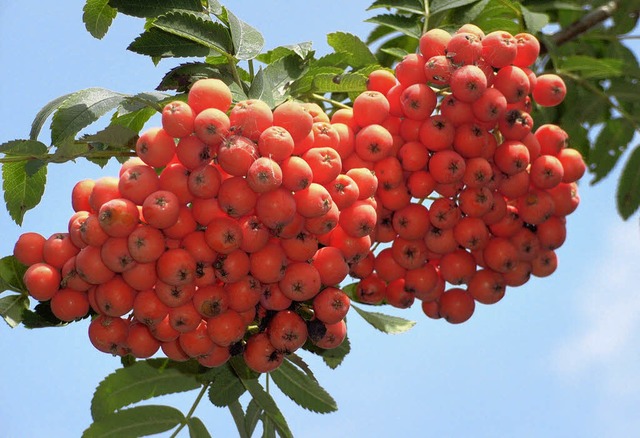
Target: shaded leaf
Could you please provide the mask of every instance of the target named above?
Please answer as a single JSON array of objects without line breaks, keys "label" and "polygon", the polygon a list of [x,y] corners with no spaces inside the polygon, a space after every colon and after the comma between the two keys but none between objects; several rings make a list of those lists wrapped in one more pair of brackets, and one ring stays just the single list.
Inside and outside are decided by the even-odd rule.
[{"label": "shaded leaf", "polygon": [[230,11],[226,9],[233,45],[235,49],[234,54],[237,59],[242,60],[246,60],[254,58],[261,52],[265,42],[261,33],[256,29],[238,18]]},{"label": "shaded leaf", "polygon": [[215,78],[220,78],[221,74],[218,67],[202,62],[192,62],[179,65],[173,68],[165,75],[156,89],[161,91],[176,90],[180,92],[187,92],[191,85],[197,80],[214,77]]},{"label": "shaded leaf", "polygon": [[51,114],[53,114],[64,101],[74,93],[70,93],[61,96],[47,103],[36,115],[32,123],[29,138],[36,141],[46,120]]},{"label": "shaded leaf", "polygon": [[386,26],[392,29],[414,38],[419,39],[422,33],[422,27],[419,18],[411,16],[406,16],[391,14],[381,14],[365,20],[365,21]]},{"label": "shaded leaf", "polygon": [[425,13],[424,1],[420,0],[401,0],[397,1],[385,0],[375,0],[366,10],[372,10],[378,8],[393,8],[399,10],[421,15]]},{"label": "shaded leaf", "polygon": [[91,424],[83,433],[82,438],[133,438],[160,433],[171,429],[185,421],[185,417],[180,411],[173,407],[157,405],[146,405],[131,408],[108,414]]},{"label": "shaded leaf", "polygon": [[348,60],[350,66],[356,68],[377,63],[377,60],[366,44],[358,37],[352,34],[343,32],[334,32],[327,35],[327,43],[337,52],[347,52],[350,56]]},{"label": "shaded leaf", "polygon": [[368,312],[354,305],[350,306],[370,324],[375,328],[385,333],[392,334],[396,334],[405,332],[410,329],[415,325],[415,322],[402,318],[377,312]]},{"label": "shaded leaf", "polygon": [[181,363],[169,361],[165,359],[151,359],[144,361],[139,361],[128,367],[119,369],[105,378],[97,387],[92,399],[91,412],[94,420],[99,420],[108,416],[116,410],[128,405],[160,395],[189,391],[200,387],[200,383],[195,377],[198,367],[191,362],[185,362]]},{"label": "shaded leaf", "polygon": [[189,434],[190,438],[211,438],[211,434],[208,431],[205,425],[200,418],[196,417],[192,417],[188,419],[187,427],[188,425]]},{"label": "shaded leaf", "polygon": [[58,144],[69,138],[73,137],[84,128],[97,120],[106,113],[114,109],[122,102],[126,95],[101,88],[89,88],[71,94],[58,108],[55,112],[51,124],[51,139],[53,144]]},{"label": "shaded leaf", "polygon": [[591,182],[592,185],[606,177],[613,168],[633,137],[634,133],[634,128],[627,120],[620,118],[616,118],[608,121],[598,135],[588,157],[588,162],[589,168],[594,177]]},{"label": "shaded leaf", "polygon": [[311,378],[305,373],[301,371],[288,361],[286,359],[278,368],[270,373],[273,380],[282,392],[297,404],[302,407],[313,412],[324,413],[332,412],[338,409],[335,401],[325,389],[320,386],[316,380]]},{"label": "shaded leaf", "polygon": [[250,436],[245,429],[245,414],[241,404],[238,400],[235,400],[229,404],[228,407],[233,419],[240,438],[249,438]]},{"label": "shaded leaf", "polygon": [[27,140],[19,139],[6,142],[0,145],[0,154],[4,154],[10,156],[21,156],[26,158],[31,157],[31,158],[46,157],[47,153],[47,149],[46,145],[39,141],[35,140]]},{"label": "shaded leaf", "polygon": [[406,51],[406,50],[398,48],[382,48],[381,51],[401,60],[410,53]]},{"label": "shaded leaf", "polygon": [[346,356],[350,351],[350,342],[347,335],[344,340],[338,347],[331,349],[323,349],[316,346],[309,341],[307,341],[303,347],[306,350],[318,355],[322,358],[326,365],[335,370],[343,361]]},{"label": "shaded leaf", "polygon": [[616,195],[617,205],[618,211],[622,218],[626,220],[637,211],[640,206],[640,146],[634,149],[626,162],[619,180]]},{"label": "shaded leaf", "polygon": [[435,14],[443,12],[449,10],[454,9],[474,3],[480,0],[434,0],[430,2],[429,10],[430,14]]},{"label": "shaded leaf", "polygon": [[82,137],[82,140],[90,143],[98,143],[109,147],[116,148],[132,149],[135,148],[135,144],[137,137],[137,132],[125,126],[118,124],[111,124],[94,134],[90,135],[86,135]]},{"label": "shaded leaf", "polygon": [[155,58],[180,57],[203,57],[210,54],[211,49],[193,41],[161,30],[157,28],[151,28],[140,35],[126,48],[130,51]]},{"label": "shaded leaf", "polygon": [[4,288],[3,290],[11,290],[17,292],[26,293],[26,287],[23,280],[23,277],[28,267],[18,261],[13,255],[9,256],[6,256],[0,259],[0,279]]},{"label": "shaded leaf", "polygon": [[309,54],[312,50],[312,42],[304,42],[298,44],[282,46],[277,47],[265,53],[258,55],[256,59],[266,64],[272,63],[279,59],[292,54],[295,54],[302,59],[306,59]]},{"label": "shaded leaf", "polygon": [[228,366],[220,368],[209,388],[208,395],[211,402],[216,406],[221,407],[225,407],[229,405],[234,401],[238,400],[239,398],[246,390],[239,378]]},{"label": "shaded leaf", "polygon": [[285,359],[295,365],[307,374],[311,379],[317,380],[313,372],[309,366],[301,357],[294,353],[286,355]]},{"label": "shaded leaf", "polygon": [[51,312],[50,301],[38,303],[33,310],[25,309],[22,314],[22,326],[28,329],[33,329],[49,327],[59,327],[68,325],[69,323],[60,320]]},{"label": "shaded leaf", "polygon": [[22,312],[29,307],[29,300],[27,296],[13,294],[6,296],[0,298],[0,315],[11,328],[15,328],[22,320]]},{"label": "shaded leaf", "polygon": [[255,400],[251,399],[247,406],[244,423],[244,427],[246,431],[247,436],[252,436],[252,435],[263,412],[263,411]]},{"label": "shaded leaf", "polygon": [[232,48],[232,43],[227,29],[219,23],[204,19],[189,13],[170,12],[164,15],[160,16],[153,22],[153,26],[166,32],[194,42],[198,44],[215,50],[221,53],[229,53]]},{"label": "shaded leaf", "polygon": [[109,0],[110,6],[117,9],[120,13],[141,18],[153,18],[171,11],[181,10],[185,11],[202,12],[203,8],[200,0],[156,0],[152,1],[144,0]]},{"label": "shaded leaf", "polygon": [[575,55],[562,58],[559,66],[559,70],[580,74],[583,79],[608,79],[621,76],[623,73],[623,68],[624,64],[623,60],[614,58],[596,58],[589,56]]},{"label": "shaded leaf", "polygon": [[307,70],[304,75],[291,84],[290,89],[291,94],[295,96],[305,94],[313,90],[313,83],[315,78],[320,74],[339,75],[343,72],[342,68],[331,67],[327,66],[320,67],[314,67]]},{"label": "shaded leaf", "polygon": [[90,147],[87,143],[76,141],[73,139],[67,139],[56,147],[54,152],[50,160],[51,162],[60,163],[72,160],[85,155],[90,151]]},{"label": "shaded leaf", "polygon": [[542,13],[534,12],[525,7],[524,5],[520,4],[520,8],[523,16],[527,32],[534,34],[539,32],[548,24],[550,20],[548,14]]},{"label": "shaded leaf", "polygon": [[117,14],[117,10],[109,5],[109,0],[87,0],[83,8],[83,21],[88,32],[94,37],[101,40],[106,34],[113,20]]},{"label": "shaded leaf", "polygon": [[249,90],[248,97],[262,100],[272,108],[283,102],[289,94],[291,84],[303,74],[304,68],[302,61],[297,55],[289,55],[278,60],[268,65],[264,69],[260,69],[254,80]]},{"label": "shaded leaf", "polygon": [[40,201],[44,192],[46,181],[47,170],[46,166],[39,167],[36,172],[28,171],[27,166],[28,162],[22,161],[20,162],[4,163],[2,166],[2,173],[4,196],[7,209],[11,217],[18,225],[22,225],[25,213],[36,206]]},{"label": "shaded leaf", "polygon": [[277,406],[275,402],[269,393],[267,393],[257,379],[242,379],[242,381],[256,403],[264,412],[267,418],[271,421],[282,438],[294,437],[283,415]]}]

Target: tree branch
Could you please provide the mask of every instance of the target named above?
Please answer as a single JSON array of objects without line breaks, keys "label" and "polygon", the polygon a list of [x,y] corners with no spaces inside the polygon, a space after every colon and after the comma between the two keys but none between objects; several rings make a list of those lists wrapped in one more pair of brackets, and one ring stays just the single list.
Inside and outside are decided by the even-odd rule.
[{"label": "tree branch", "polygon": [[588,13],[567,27],[552,35],[551,39],[555,44],[559,46],[576,38],[593,27],[613,16],[613,14],[619,9],[620,0],[616,1],[610,1]]}]

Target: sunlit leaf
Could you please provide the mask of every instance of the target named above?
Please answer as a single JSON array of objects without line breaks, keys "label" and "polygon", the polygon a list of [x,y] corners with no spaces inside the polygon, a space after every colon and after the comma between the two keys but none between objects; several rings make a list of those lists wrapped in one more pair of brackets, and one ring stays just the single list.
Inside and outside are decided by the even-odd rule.
[{"label": "sunlit leaf", "polygon": [[27,296],[23,295],[18,295],[12,294],[4,297],[0,297],[0,315],[11,328],[15,328],[22,320],[22,314],[23,310],[28,308],[29,300]]},{"label": "sunlit leaf", "polygon": [[352,308],[370,324],[375,328],[385,333],[392,334],[396,334],[405,332],[412,328],[415,324],[415,322],[403,318],[376,312],[368,312],[352,304]]},{"label": "sunlit leaf", "polygon": [[117,14],[117,10],[109,5],[109,0],[87,0],[83,8],[83,21],[88,32],[94,37],[101,40],[107,32]]},{"label": "sunlit leaf", "polygon": [[2,168],[2,173],[4,197],[7,210],[12,218],[18,225],[22,225],[23,219],[27,211],[38,205],[43,195],[46,182],[47,166],[40,166],[34,173],[32,169],[28,171],[28,162],[24,161],[3,163]]},{"label": "sunlit leaf", "polygon": [[221,53],[229,53],[232,49],[232,44],[230,36],[226,28],[219,23],[204,19],[192,14],[186,13],[171,12],[160,16],[153,22],[153,26],[166,32],[186,39],[208,48],[214,49]]},{"label": "sunlit leaf", "polygon": [[343,32],[334,32],[327,35],[327,43],[337,52],[345,52],[350,54],[349,65],[356,68],[365,66],[369,64],[373,64],[377,63],[377,60],[366,44],[358,37],[352,34]]},{"label": "sunlit leaf", "polygon": [[229,22],[229,26],[233,43],[236,58],[242,60],[246,60],[254,58],[261,52],[265,42],[261,33],[256,29],[238,18],[230,11],[226,9]]},{"label": "sunlit leaf", "polygon": [[120,13],[141,18],[153,18],[171,11],[177,11],[181,10],[185,11],[202,12],[203,8],[202,4],[200,0],[155,0],[151,1],[145,0],[109,0],[110,6],[117,9]]}]

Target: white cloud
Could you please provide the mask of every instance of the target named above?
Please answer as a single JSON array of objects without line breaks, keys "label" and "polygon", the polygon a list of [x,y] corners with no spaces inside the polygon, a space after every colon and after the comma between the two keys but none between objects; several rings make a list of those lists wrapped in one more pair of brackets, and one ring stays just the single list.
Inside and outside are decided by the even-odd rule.
[{"label": "white cloud", "polygon": [[577,292],[576,299],[578,319],[575,332],[560,342],[552,354],[552,367],[564,380],[582,382],[585,378],[596,376],[602,390],[612,396],[619,396],[640,394],[640,376],[637,371],[637,365],[640,361],[640,235],[637,222],[633,220],[621,224],[618,220],[615,226],[605,230],[602,239],[606,243],[592,263],[586,263],[584,272],[588,272],[583,282],[575,284]]}]

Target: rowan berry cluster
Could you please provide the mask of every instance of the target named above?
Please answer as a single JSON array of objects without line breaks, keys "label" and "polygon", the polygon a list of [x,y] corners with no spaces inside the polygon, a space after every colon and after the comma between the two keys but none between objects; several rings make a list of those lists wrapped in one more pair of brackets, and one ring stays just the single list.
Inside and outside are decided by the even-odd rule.
[{"label": "rowan berry cluster", "polygon": [[15,245],[14,256],[28,267],[23,279],[33,299],[49,302],[54,316],[66,322],[94,313],[89,329],[90,340],[100,352],[146,358],[160,351],[174,360],[197,359],[203,366],[220,366],[233,355],[242,354],[248,366],[261,373],[277,368],[285,355],[310,342],[323,349],[337,348],[345,338],[350,298],[339,287],[348,274],[359,280],[352,297],[359,302],[409,308],[418,299],[426,316],[460,324],[472,316],[476,303],[497,303],[509,288],[553,273],[557,265],[555,250],[566,240],[566,218],[579,204],[576,182],[587,169],[579,153],[568,147],[568,134],[558,126],[547,124],[534,128],[531,105],[552,106],[561,103],[567,90],[561,78],[551,74],[536,76],[529,68],[539,55],[539,42],[530,34],[484,33],[474,25],[465,25],[453,34],[435,28],[422,36],[419,53],[407,55],[392,71],[376,70],[368,77],[368,90],[354,99],[353,108],[339,109],[329,116],[316,104],[288,101],[273,109],[256,98],[233,103],[230,88],[217,78],[195,81],[184,101],[176,100],[163,107],[162,126],[145,130],[136,142],[136,156],[122,165],[119,176],[80,181],[72,191],[73,214],[65,231],[46,238],[36,233],[23,233]]},{"label": "rowan berry cluster", "polygon": [[[566,93],[565,84],[559,76],[552,74],[535,75],[530,68],[539,55],[539,43],[534,36],[525,33],[513,36],[507,32],[497,31],[486,35],[475,25],[465,25],[452,34],[440,29],[429,30],[420,38],[419,53],[410,54],[397,64],[395,72],[375,71],[369,77],[369,90],[354,101],[354,111],[365,105],[368,109],[367,128],[356,133],[356,139],[365,131],[386,128],[389,152],[375,159],[369,154],[367,167],[374,169],[379,185],[375,198],[378,203],[378,221],[373,236],[373,241],[387,244],[376,254],[372,253],[351,268],[352,274],[361,279],[356,289],[359,300],[371,303],[386,302],[400,308],[410,307],[418,297],[425,315],[455,323],[463,322],[472,316],[476,303],[491,304],[501,300],[507,288],[524,284],[532,276],[549,276],[557,267],[556,249],[562,245],[566,236],[566,216],[575,210],[579,202],[576,182],[585,172],[586,166],[579,152],[568,147],[568,134],[558,126],[549,124],[536,127],[530,114],[533,105],[554,106],[562,102]],[[379,143],[370,143],[366,149],[370,152],[379,149]]]}]

